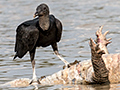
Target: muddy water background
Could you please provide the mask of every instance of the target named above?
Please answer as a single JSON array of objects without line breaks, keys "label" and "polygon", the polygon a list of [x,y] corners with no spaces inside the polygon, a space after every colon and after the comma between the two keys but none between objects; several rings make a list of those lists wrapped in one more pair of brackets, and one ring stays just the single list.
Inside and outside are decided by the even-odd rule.
[{"label": "muddy water background", "polygon": [[[103,31],[105,31],[109,30],[110,32],[107,36],[108,38],[112,37],[112,44],[108,46],[109,52],[112,53],[120,53],[120,1],[118,0],[59,0],[61,1],[55,0],[0,0],[0,84],[2,84],[9,81],[20,78],[32,78],[32,71],[31,64],[29,58],[29,54],[25,54],[27,55],[22,59],[18,59],[15,61],[12,60],[15,53],[14,52],[15,36],[16,32],[15,30],[18,25],[22,22],[26,20],[33,19],[33,15],[35,11],[35,8],[41,3],[46,3],[50,7],[50,11],[52,15],[53,14],[62,21],[64,28],[62,39],[59,43],[59,51],[68,62],[71,62],[77,59],[82,61],[90,58],[90,49],[88,44],[89,40],[90,37],[94,39],[95,39],[95,32],[101,25],[105,25]],[[61,61],[54,55],[52,50],[50,46],[46,48],[38,48],[36,52],[36,58],[35,56],[36,66],[37,76],[39,77],[43,75],[49,75],[62,69],[63,63],[62,61]],[[39,90],[107,90],[120,89],[120,84],[111,84],[110,86],[108,85],[75,85],[63,85],[43,86],[39,86]],[[18,90],[16,89],[25,90],[34,90],[34,87],[32,86],[21,88],[12,88],[8,87],[1,88],[0,90]]]}]

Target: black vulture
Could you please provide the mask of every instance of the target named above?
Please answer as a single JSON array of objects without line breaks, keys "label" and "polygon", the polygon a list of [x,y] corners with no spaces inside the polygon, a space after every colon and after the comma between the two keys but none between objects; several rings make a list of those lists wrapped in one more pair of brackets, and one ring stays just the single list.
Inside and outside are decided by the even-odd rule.
[{"label": "black vulture", "polygon": [[33,75],[32,82],[31,80],[30,85],[33,81],[37,81],[37,79],[35,71],[35,62],[34,58],[36,49],[36,47],[41,47],[39,46],[46,47],[50,45],[51,45],[55,54],[56,54],[67,66],[68,62],[64,60],[65,59],[61,57],[58,52],[57,42],[59,42],[61,38],[62,32],[62,23],[56,18],[52,15],[49,15],[49,7],[45,4],[40,4],[36,9],[36,11],[34,15],[34,17],[38,16],[38,17],[32,20],[29,20],[24,22],[17,27],[16,32],[16,38],[15,51],[16,53],[13,59],[13,60],[17,57],[21,58],[29,51],[31,62],[32,63]]}]

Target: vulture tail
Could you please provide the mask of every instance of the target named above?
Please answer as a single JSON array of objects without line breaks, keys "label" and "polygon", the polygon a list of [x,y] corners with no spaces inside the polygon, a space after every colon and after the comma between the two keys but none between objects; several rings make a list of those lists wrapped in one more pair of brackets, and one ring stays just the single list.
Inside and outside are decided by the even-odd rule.
[{"label": "vulture tail", "polygon": [[13,59],[14,61],[16,57],[18,57],[17,53],[16,53]]}]

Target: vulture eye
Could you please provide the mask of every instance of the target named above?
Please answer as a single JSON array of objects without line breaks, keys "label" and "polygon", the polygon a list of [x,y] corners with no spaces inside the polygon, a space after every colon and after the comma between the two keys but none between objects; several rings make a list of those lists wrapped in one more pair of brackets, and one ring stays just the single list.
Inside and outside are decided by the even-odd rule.
[{"label": "vulture eye", "polygon": [[46,8],[47,7],[44,7],[44,11]]}]

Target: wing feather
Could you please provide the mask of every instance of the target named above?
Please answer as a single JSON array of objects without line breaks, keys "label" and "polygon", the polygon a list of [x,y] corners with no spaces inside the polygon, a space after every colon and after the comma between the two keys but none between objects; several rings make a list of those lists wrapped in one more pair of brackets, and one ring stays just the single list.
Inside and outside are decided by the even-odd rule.
[{"label": "wing feather", "polygon": [[62,23],[57,19],[55,20],[57,31],[57,42],[59,42],[61,38],[62,34]]},{"label": "wing feather", "polygon": [[21,58],[28,52],[26,51],[31,51],[35,46],[39,36],[39,31],[35,26],[29,25],[31,26],[26,26],[23,24],[19,26],[18,27],[16,31],[17,32],[16,37],[15,52],[16,52],[18,57]]}]

